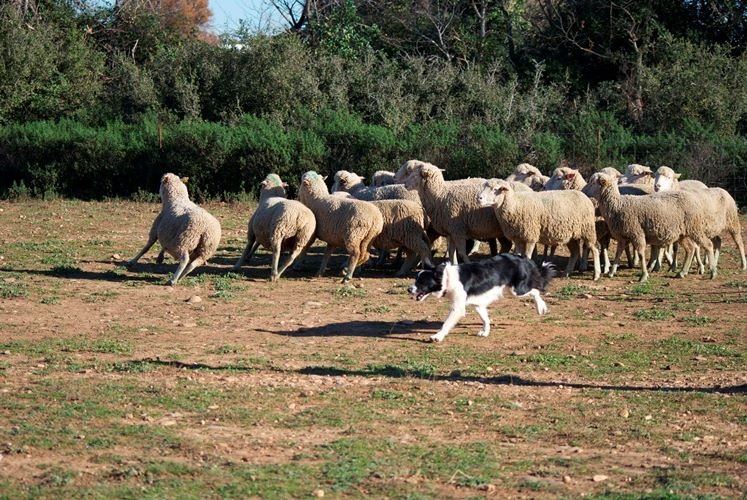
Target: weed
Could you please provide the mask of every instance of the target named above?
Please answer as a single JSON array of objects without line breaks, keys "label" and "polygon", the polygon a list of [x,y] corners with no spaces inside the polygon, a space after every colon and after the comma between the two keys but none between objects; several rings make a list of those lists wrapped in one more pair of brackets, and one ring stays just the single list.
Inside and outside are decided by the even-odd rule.
[{"label": "weed", "polygon": [[89,303],[96,303],[102,301],[109,300],[120,296],[120,292],[110,291],[104,291],[100,292],[94,292],[88,295],[83,297],[83,301]]},{"label": "weed", "polygon": [[642,309],[635,312],[634,315],[635,319],[650,321],[662,321],[675,317],[671,309],[665,308],[658,308],[654,307],[649,309]]},{"label": "weed", "polygon": [[27,297],[29,294],[26,286],[23,282],[18,282],[16,278],[6,278],[0,282],[0,298],[6,299]]},{"label": "weed", "polygon": [[375,313],[379,314],[386,313],[390,312],[391,310],[389,307],[385,306],[367,306],[364,310],[365,313]]},{"label": "weed", "polygon": [[41,304],[50,305],[56,304],[60,302],[61,301],[60,297],[54,296],[46,296],[48,297],[43,297],[40,302]]},{"label": "weed", "polygon": [[333,295],[338,298],[363,297],[367,297],[367,291],[363,289],[349,286],[344,286],[334,289]]},{"label": "weed", "polygon": [[710,317],[706,316],[692,315],[694,316],[689,316],[682,318],[682,322],[683,322],[690,326],[704,326],[712,323],[716,321],[716,320]]},{"label": "weed", "polygon": [[588,292],[588,288],[582,285],[573,284],[569,284],[564,286],[557,291],[557,295],[561,298],[566,299],[574,298],[580,295]]}]

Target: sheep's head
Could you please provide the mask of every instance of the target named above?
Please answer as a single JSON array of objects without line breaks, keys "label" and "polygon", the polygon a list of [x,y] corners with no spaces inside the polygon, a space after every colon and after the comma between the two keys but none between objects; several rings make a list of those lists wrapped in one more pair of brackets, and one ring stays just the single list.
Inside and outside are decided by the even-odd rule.
[{"label": "sheep's head", "polygon": [[167,173],[162,176],[159,191],[160,196],[162,200],[177,199],[189,199],[188,191],[184,181],[176,175],[172,173]]},{"label": "sheep's head", "polygon": [[277,187],[286,187],[289,185],[282,181],[280,177],[276,174],[268,174],[265,178],[260,184],[261,186],[266,188]]},{"label": "sheep's head", "polygon": [[513,187],[509,181],[498,179],[488,179],[483,185],[482,189],[478,195],[478,202],[483,206],[488,206],[492,205],[499,206],[509,191],[513,192]]},{"label": "sheep's head", "polygon": [[677,182],[681,175],[680,173],[675,173],[670,167],[662,166],[657,169],[654,181],[654,191],[657,192],[672,190]]},{"label": "sheep's head", "polygon": [[416,170],[419,166],[425,163],[419,160],[412,159],[403,163],[399,168],[394,177],[395,183],[404,183],[407,177]]}]

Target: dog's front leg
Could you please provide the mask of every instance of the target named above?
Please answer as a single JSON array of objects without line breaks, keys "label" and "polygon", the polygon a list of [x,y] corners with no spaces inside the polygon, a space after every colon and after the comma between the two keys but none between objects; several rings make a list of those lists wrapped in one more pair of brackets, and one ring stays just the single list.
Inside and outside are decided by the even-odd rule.
[{"label": "dog's front leg", "polygon": [[461,318],[465,316],[466,312],[464,306],[459,307],[453,307],[450,312],[439,331],[430,337],[432,341],[439,342],[443,341],[444,339],[449,333]]},{"label": "dog's front leg", "polygon": [[488,312],[486,306],[475,306],[475,310],[483,321],[483,327],[477,334],[478,336],[485,337],[489,336],[490,332],[490,322]]},{"label": "dog's front leg", "polygon": [[538,314],[543,315],[549,311],[548,307],[545,302],[542,298],[538,289],[533,289],[521,297],[531,296],[534,300]]}]

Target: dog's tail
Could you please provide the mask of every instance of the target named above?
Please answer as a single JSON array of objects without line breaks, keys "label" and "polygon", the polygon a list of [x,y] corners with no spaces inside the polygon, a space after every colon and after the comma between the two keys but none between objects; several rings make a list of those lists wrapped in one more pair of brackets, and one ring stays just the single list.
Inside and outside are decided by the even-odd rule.
[{"label": "dog's tail", "polygon": [[541,281],[541,285],[540,290],[544,291],[547,286],[550,282],[556,275],[556,271],[555,266],[551,263],[546,261],[541,264],[539,269],[539,273]]}]

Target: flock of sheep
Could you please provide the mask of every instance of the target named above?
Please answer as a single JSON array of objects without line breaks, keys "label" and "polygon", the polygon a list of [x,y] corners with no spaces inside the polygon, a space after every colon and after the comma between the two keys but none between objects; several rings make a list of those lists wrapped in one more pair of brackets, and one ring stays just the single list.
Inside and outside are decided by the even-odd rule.
[{"label": "flock of sheep", "polygon": [[[432,250],[435,239],[445,237],[450,262],[469,261],[470,245],[479,241],[488,241],[492,253],[510,251],[531,256],[539,243],[552,253],[557,245],[566,245],[571,253],[564,274],[587,270],[590,252],[595,280],[603,273],[614,276],[624,250],[630,262],[641,266],[641,281],[647,280],[650,271],[659,270],[665,257],[672,271],[677,271],[677,247],[681,246],[686,254],[677,276],[685,276],[696,258],[700,274],[706,271],[700,252],[704,249],[711,279],[716,276],[722,232],[729,232],[739,251],[742,271],[747,265],[736,203],[727,191],[692,180],[678,180],[680,175],[664,165],[654,172],[648,167],[632,163],[624,174],[610,167],[593,174],[587,182],[577,170],[561,165],[547,178],[534,165],[520,164],[506,180],[474,178],[446,181],[440,168],[424,161],[408,160],[395,172],[380,171],[373,175],[371,186],[366,186],[360,176],[344,170],[336,172],[331,193],[322,176],[310,170],[301,177],[298,200],[286,199],[286,185],[277,174],[270,174],[262,181],[258,207],[249,220],[247,246],[233,268],[237,270],[249,260],[260,245],[273,252],[271,280],[275,281],[319,239],[327,244],[318,274],[323,275],[333,250],[343,248],[347,254],[343,282],[350,280],[356,268],[368,260],[371,247],[384,256],[397,249],[407,255],[396,275],[403,276],[419,263],[425,267],[433,267]],[[213,256],[220,239],[220,224],[210,213],[190,201],[185,183],[174,174],[164,174],[160,188],[163,207],[153,223],[147,244],[128,264],[134,264],[157,240],[162,248],[157,261],[162,262],[165,251],[180,262],[169,284],[173,284]],[[618,241],[614,262],[610,264],[608,250],[611,239]],[[283,249],[290,252],[282,266],[278,263]],[[645,259],[646,246],[651,245],[651,260]]]}]

